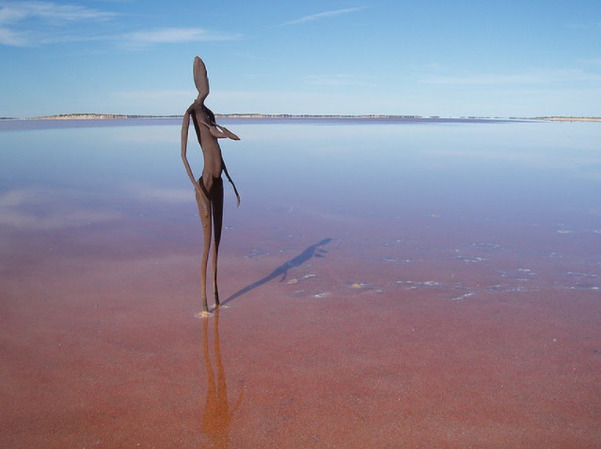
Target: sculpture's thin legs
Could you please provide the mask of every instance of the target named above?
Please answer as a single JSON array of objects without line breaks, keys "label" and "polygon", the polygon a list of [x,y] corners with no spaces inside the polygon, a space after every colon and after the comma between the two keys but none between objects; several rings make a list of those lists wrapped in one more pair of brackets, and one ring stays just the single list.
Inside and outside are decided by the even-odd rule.
[{"label": "sculpture's thin legs", "polygon": [[[201,287],[202,309],[202,314],[205,315],[209,314],[206,291],[206,278],[207,266],[211,242],[212,231],[211,202],[202,192],[196,191],[196,199],[201,220],[203,229],[203,250],[201,262]],[[202,177],[199,181],[202,182]]]},{"label": "sculpture's thin legs", "polygon": [[219,307],[219,299],[217,279],[218,263],[218,255],[220,242],[221,238],[223,217],[223,196],[224,198],[223,183],[220,177],[219,179],[214,181],[211,202],[214,233],[214,244],[212,256],[213,272],[213,286],[215,305]]}]

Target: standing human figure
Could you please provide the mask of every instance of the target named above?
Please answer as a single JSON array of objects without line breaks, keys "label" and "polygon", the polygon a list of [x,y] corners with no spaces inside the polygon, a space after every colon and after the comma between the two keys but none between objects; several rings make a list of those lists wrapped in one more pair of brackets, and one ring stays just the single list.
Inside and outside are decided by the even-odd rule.
[{"label": "standing human figure", "polygon": [[[197,55],[194,60],[193,71],[194,81],[199,94],[196,99],[185,112],[182,124],[181,135],[181,156],[187,173],[195,189],[196,199],[203,228],[203,238],[204,242],[201,264],[201,288],[203,307],[201,316],[210,316],[207,303],[206,286],[206,274],[212,236],[214,240],[212,256],[213,274],[213,287],[215,306],[219,307],[219,299],[217,281],[217,264],[219,245],[221,238],[223,211],[223,182],[221,176],[223,170],[232,185],[237,199],[237,205],[240,205],[240,197],[223,160],[221,151],[217,138],[229,138],[233,140],[240,140],[238,136],[216,123],[214,113],[203,104],[209,93],[209,84],[206,68],[202,60]],[[190,117],[193,122],[198,141],[202,149],[204,165],[201,177],[197,180],[194,175],[186,156]]]}]

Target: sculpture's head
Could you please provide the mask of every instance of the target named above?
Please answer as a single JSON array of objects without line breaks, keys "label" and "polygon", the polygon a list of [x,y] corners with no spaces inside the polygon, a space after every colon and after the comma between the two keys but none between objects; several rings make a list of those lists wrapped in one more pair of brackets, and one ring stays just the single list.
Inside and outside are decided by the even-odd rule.
[{"label": "sculpture's head", "polygon": [[196,56],[194,59],[193,74],[195,85],[199,93],[198,98],[202,103],[205,100],[209,93],[209,82],[206,67],[204,63],[200,57]]}]

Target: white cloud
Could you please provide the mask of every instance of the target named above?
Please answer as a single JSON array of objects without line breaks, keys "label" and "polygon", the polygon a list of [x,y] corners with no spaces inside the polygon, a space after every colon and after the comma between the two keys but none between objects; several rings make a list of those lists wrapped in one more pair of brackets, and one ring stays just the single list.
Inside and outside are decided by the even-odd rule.
[{"label": "white cloud", "polygon": [[28,46],[42,43],[75,40],[83,40],[79,38],[66,38],[57,33],[57,29],[68,23],[84,21],[100,21],[115,17],[115,13],[107,12],[76,5],[60,5],[52,2],[36,1],[27,1],[25,2],[8,2],[0,3],[0,45],[15,46]]},{"label": "white cloud", "polygon": [[128,44],[139,45],[174,43],[203,42],[233,40],[240,38],[241,34],[223,34],[211,32],[201,28],[164,28],[152,30],[139,31],[126,34],[118,38],[125,40]]},{"label": "white cloud", "polygon": [[375,95],[362,91],[353,95],[333,89],[324,91],[300,91],[274,90],[249,92],[245,91],[216,91],[210,94],[211,108],[214,112],[273,113],[306,114],[347,114],[396,113],[402,114],[407,112],[403,104],[396,95],[385,96]]},{"label": "white cloud", "polygon": [[0,24],[13,24],[29,18],[36,18],[58,20],[62,21],[93,20],[106,19],[115,16],[115,14],[75,5],[60,5],[51,2],[37,1],[27,1],[23,2],[5,2],[0,5]]},{"label": "white cloud", "polygon": [[510,84],[533,84],[542,82],[542,80],[539,76],[529,75],[521,75],[517,74],[513,75],[481,74],[482,75],[437,76],[428,76],[421,79],[421,84],[446,85],[487,85]]},{"label": "white cloud", "polygon": [[116,35],[103,35],[95,28],[80,29],[76,31],[71,25],[77,23],[94,21],[99,22],[119,16],[119,14],[75,5],[62,5],[51,2],[37,1],[27,2],[0,2],[0,45],[15,46],[28,46],[61,42],[100,41],[116,41],[126,46],[137,47],[160,44],[170,44],[235,40],[241,37],[241,34],[215,32],[200,28],[167,27],[148,30],[142,30]]},{"label": "white cloud", "polygon": [[27,37],[22,34],[7,28],[0,27],[0,45],[15,46],[26,46],[28,41]]},{"label": "white cloud", "polygon": [[558,69],[556,70],[535,70],[527,72],[510,74],[497,74],[493,73],[481,74],[451,75],[441,75],[425,76],[421,78],[420,83],[434,85],[485,85],[489,86],[496,85],[510,85],[514,86],[525,85],[545,85],[563,83],[574,83],[575,81],[596,83],[601,82],[601,75],[593,73],[589,73],[578,69]]},{"label": "white cloud", "polygon": [[306,16],[290,21],[280,24],[280,26],[293,25],[305,23],[323,19],[337,16],[357,12],[366,8],[360,7],[355,7],[351,8],[342,9],[327,11],[319,13]]},{"label": "white cloud", "polygon": [[311,75],[306,78],[306,83],[310,85],[317,86],[327,86],[331,87],[338,86],[353,86],[365,84],[358,80],[356,76],[351,74],[337,74],[333,75]]}]

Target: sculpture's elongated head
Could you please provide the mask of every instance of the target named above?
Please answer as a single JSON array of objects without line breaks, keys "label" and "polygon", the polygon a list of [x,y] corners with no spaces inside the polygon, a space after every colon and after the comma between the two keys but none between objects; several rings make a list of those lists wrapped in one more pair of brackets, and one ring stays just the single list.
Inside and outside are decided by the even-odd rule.
[{"label": "sculpture's elongated head", "polygon": [[196,56],[194,59],[193,74],[195,85],[199,93],[198,98],[203,103],[209,93],[209,82],[206,67],[204,63],[200,57]]}]

